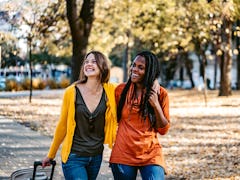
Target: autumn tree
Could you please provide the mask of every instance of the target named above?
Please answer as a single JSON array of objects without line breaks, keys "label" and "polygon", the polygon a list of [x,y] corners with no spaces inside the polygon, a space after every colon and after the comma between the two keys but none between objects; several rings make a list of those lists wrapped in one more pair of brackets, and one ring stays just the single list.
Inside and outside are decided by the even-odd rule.
[{"label": "autumn tree", "polygon": [[[41,30],[41,32],[45,38],[41,42],[41,48],[51,54],[57,54],[57,56],[71,56],[71,71],[72,69],[71,78],[71,82],[75,81],[79,79],[80,68],[86,53],[89,42],[88,43],[94,17],[95,0],[84,0],[80,1],[76,0],[58,0],[57,2],[49,5],[42,17],[41,15],[40,22],[46,28]],[[65,20],[68,20],[68,28]],[[73,50],[68,51],[70,47]],[[52,47],[51,49],[48,47]]]},{"label": "autumn tree", "polygon": [[233,24],[237,17],[238,12],[239,10],[240,2],[232,0],[226,1],[222,0],[224,1],[212,1],[210,2],[211,8],[212,11],[216,21],[218,21],[216,28],[220,33],[217,34],[218,43],[215,46],[217,50],[217,54],[215,55],[219,56],[220,64],[220,81],[219,96],[228,96],[232,94],[231,79],[232,60],[233,56],[232,36]]},{"label": "autumn tree", "polygon": [[234,34],[233,32],[235,39],[234,37],[236,44],[236,48],[234,50],[234,54],[236,54],[237,58],[237,80],[236,87],[239,91],[240,87],[240,2],[238,0],[234,0],[235,5],[235,9],[236,21],[235,25]]},{"label": "autumn tree", "polygon": [[[160,44],[154,43],[160,39],[161,39],[161,34],[162,26],[164,26],[165,21],[163,21],[164,11],[168,7],[164,5],[167,1],[165,0],[161,2],[154,2],[145,0],[141,1],[130,1],[126,0],[120,1],[116,0],[108,1],[100,0],[96,2],[96,14],[98,14],[95,18],[93,25],[93,30],[90,37],[90,42],[89,47],[99,49],[104,52],[108,55],[113,55],[118,58],[122,62],[122,66],[124,70],[125,78],[126,79],[127,68],[130,64],[131,57],[135,55],[137,51],[144,49],[150,49],[156,53],[157,52],[155,47]],[[161,24],[159,27],[159,22]]]},{"label": "autumn tree", "polygon": [[[30,76],[30,95],[29,100],[31,103],[32,91],[32,72],[33,54],[34,50],[36,52],[35,53],[43,50],[44,52],[49,51],[51,46],[48,45],[46,49],[44,49],[46,44],[48,44],[49,40],[48,39],[54,40],[50,36],[57,33],[56,29],[57,25],[57,23],[61,22],[60,20],[64,19],[63,15],[60,13],[54,13],[60,8],[58,7],[62,4],[56,3],[46,3],[46,1],[40,0],[28,0],[26,1],[27,5],[21,10],[22,14],[22,20],[23,24],[27,25],[28,30],[25,34],[25,38],[27,39],[28,49],[29,58]],[[25,14],[23,12],[29,12]],[[57,39],[56,37],[55,40]]]},{"label": "autumn tree", "polygon": [[0,68],[6,68],[10,66],[14,66],[19,65],[19,64],[21,60],[18,55],[20,50],[18,46],[16,46],[17,42],[17,38],[12,35],[12,34],[4,32],[0,32],[0,52],[1,57],[0,58]]},{"label": "autumn tree", "polygon": [[3,7],[1,7],[0,10],[0,14],[1,24],[3,24],[3,26],[0,31],[0,68],[8,68],[9,66],[13,66],[20,65],[21,62],[22,64],[22,60],[19,56],[20,48],[17,44],[18,40],[16,36],[13,35],[15,34],[8,31],[13,31],[15,28],[14,22],[18,20],[16,14],[10,16],[10,12],[6,9]]},{"label": "autumn tree", "polygon": [[[201,76],[205,79],[205,66],[210,59],[205,52],[212,50],[212,56],[216,57],[215,66],[215,77],[217,70],[216,66],[220,61],[221,77],[221,86],[219,91],[219,95],[231,95],[231,78],[230,74],[232,57],[232,47],[231,38],[232,24],[238,16],[236,14],[240,6],[238,0],[220,1],[212,1],[202,0],[198,1],[190,0],[186,0],[180,1],[176,0],[168,1],[144,1],[121,1],[121,3],[114,1],[103,1],[99,0],[100,4],[96,11],[98,15],[94,21],[93,32],[91,36],[91,42],[95,42],[94,47],[98,46],[108,50],[114,47],[118,44],[131,44],[131,53],[138,49],[150,49],[160,56],[161,54],[163,60],[168,60],[172,57],[178,56],[178,66],[186,66],[191,81],[191,67],[189,61],[185,61],[189,52],[193,52],[197,54],[199,58]],[[126,36],[126,32],[130,32],[130,36]],[[194,85],[192,80],[193,87]]]},{"label": "autumn tree", "polygon": [[236,47],[237,47],[235,51],[236,51],[237,57],[237,84],[236,84],[238,91],[240,88],[240,19],[238,19],[236,25],[236,33],[235,31],[236,39]]},{"label": "autumn tree", "polygon": [[[29,63],[30,75],[30,89],[29,102],[31,102],[32,94],[32,63],[33,61],[32,56],[33,52],[36,52],[41,50],[40,44],[44,42],[44,38],[46,35],[48,31],[50,26],[52,26],[57,18],[54,16],[49,16],[49,18],[55,19],[53,20],[47,21],[44,17],[44,11],[47,10],[48,6],[48,1],[38,0],[26,0],[23,6],[17,2],[17,4],[14,2],[9,1],[9,2],[5,4],[5,9],[12,12],[15,12],[18,18],[17,20],[11,22],[12,24],[12,34],[13,34],[19,39],[25,39],[27,42],[27,59]],[[10,59],[14,60],[13,58]]]},{"label": "autumn tree", "polygon": [[70,30],[67,23],[66,12],[65,4],[63,0],[57,0],[57,1],[49,3],[42,13],[39,19],[39,31],[38,29],[40,42],[39,48],[40,50],[40,56],[42,52],[50,57],[54,57],[55,55],[55,59],[59,61],[59,62],[58,62],[53,59],[52,59],[48,61],[47,57],[46,60],[50,65],[53,61],[55,65],[56,64],[63,62],[59,59],[64,59],[71,56],[72,52],[71,53],[72,46],[70,34]]}]

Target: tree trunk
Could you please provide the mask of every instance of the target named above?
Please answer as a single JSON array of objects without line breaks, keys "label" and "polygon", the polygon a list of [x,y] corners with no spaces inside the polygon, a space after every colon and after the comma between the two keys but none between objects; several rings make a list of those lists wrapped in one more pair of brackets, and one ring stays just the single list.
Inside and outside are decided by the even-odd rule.
[{"label": "tree trunk", "polygon": [[187,67],[187,72],[189,79],[191,83],[191,88],[192,90],[195,86],[195,83],[194,83],[192,75],[192,71],[191,71],[190,67],[187,66],[186,69]]},{"label": "tree trunk", "polygon": [[[220,56],[216,55],[214,62],[214,82],[213,89],[216,90],[217,88],[217,81],[218,67],[219,62],[221,62],[221,60]],[[218,48],[215,48],[215,54],[218,54],[216,53]],[[216,45],[216,47],[219,47],[219,45]]]},{"label": "tree trunk", "polygon": [[195,84],[193,80],[192,73],[192,62],[188,57],[188,53],[184,52],[183,55],[184,60],[185,58],[185,65],[187,72],[187,74],[191,83],[191,88],[192,90],[195,86]]},{"label": "tree trunk", "polygon": [[[221,73],[220,78],[220,83],[219,96],[228,96],[232,94],[231,87],[231,75],[232,63],[232,59],[230,55],[231,47],[232,22],[229,20],[225,18],[224,18],[223,22],[222,33],[222,40],[224,49],[220,64],[220,69]],[[225,31],[228,29],[230,31]]]},{"label": "tree trunk", "polygon": [[182,66],[181,65],[179,73],[179,77],[181,84],[181,89],[183,87],[184,81],[184,67]]},{"label": "tree trunk", "polygon": [[79,75],[81,66],[83,61],[86,54],[89,36],[91,31],[93,21],[94,17],[94,12],[95,0],[84,0],[81,9],[80,7],[80,11],[79,16],[77,12],[77,7],[76,0],[66,0],[67,16],[71,32],[73,48],[72,51],[72,55],[71,68],[72,72],[71,77],[71,82],[73,82],[79,79]]},{"label": "tree trunk", "polygon": [[207,85],[206,80],[207,82],[206,77],[206,68],[207,60],[206,56],[204,52],[204,48],[202,48],[201,47],[200,52],[202,58],[202,62],[201,60],[202,64],[202,74],[204,85],[204,89],[203,93],[204,91],[204,96],[205,106],[207,107],[208,98],[207,97]]},{"label": "tree trunk", "polygon": [[[237,56],[237,80],[236,87],[238,91],[240,88],[240,51]],[[238,35],[236,38],[236,46],[239,50],[240,44],[240,38]],[[239,28],[240,24],[240,20],[237,20],[237,25]]]},{"label": "tree trunk", "polygon": [[32,69],[32,36],[30,33],[28,36],[28,41],[29,55],[29,61],[30,75],[30,86],[29,91],[30,89],[29,99],[29,103],[31,103],[32,99],[32,87],[33,89],[32,84],[32,74],[33,76]]}]

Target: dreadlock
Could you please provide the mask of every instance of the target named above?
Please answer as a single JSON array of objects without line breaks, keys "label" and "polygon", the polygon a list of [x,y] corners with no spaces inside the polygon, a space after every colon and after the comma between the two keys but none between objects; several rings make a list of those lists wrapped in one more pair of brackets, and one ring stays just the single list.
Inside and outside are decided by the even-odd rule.
[{"label": "dreadlock", "polygon": [[[148,115],[149,116],[150,122],[152,127],[154,127],[156,123],[156,119],[155,116],[154,111],[149,102],[148,101],[152,88],[154,81],[154,80],[158,78],[160,74],[160,65],[156,55],[149,51],[143,51],[139,53],[135,56],[141,56],[145,58],[146,65],[145,66],[145,74],[143,82],[144,86],[146,89],[146,93],[141,100],[140,104],[140,108],[141,116],[143,117],[144,121]],[[118,121],[120,121],[122,110],[125,103],[126,97],[131,84],[131,79],[129,76],[129,78],[126,85],[123,90],[121,95],[117,110],[117,113]]]},{"label": "dreadlock", "polygon": [[130,87],[131,83],[131,79],[129,78],[121,94],[121,95],[117,108],[117,118],[118,122],[120,121],[121,117],[122,110],[125,103],[127,93]]}]

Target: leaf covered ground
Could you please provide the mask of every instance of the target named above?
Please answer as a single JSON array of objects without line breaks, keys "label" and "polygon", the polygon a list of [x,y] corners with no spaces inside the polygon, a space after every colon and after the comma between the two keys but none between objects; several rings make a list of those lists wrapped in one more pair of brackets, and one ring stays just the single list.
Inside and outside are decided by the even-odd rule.
[{"label": "leaf covered ground", "polygon": [[[235,180],[240,179],[240,91],[233,91],[233,95],[228,97],[218,97],[218,91],[207,91],[207,104],[204,100],[203,93],[195,90],[169,90],[171,123],[171,127],[167,135],[163,136],[159,136],[159,140],[162,144],[168,171],[167,179],[228,179]],[[28,97],[8,98],[0,98],[0,114],[14,119],[22,124],[49,136],[52,136],[60,113],[62,99],[62,94],[50,95],[44,94],[40,96],[33,96],[31,105],[28,101]]]}]

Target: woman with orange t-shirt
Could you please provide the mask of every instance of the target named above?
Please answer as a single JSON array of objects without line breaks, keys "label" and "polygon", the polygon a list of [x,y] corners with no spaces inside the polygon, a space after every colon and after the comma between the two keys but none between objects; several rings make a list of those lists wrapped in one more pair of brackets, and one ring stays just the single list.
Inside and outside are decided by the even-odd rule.
[{"label": "woman with orange t-shirt", "polygon": [[162,135],[166,134],[170,126],[169,115],[169,100],[167,91],[161,86],[159,92],[154,91],[151,87],[160,74],[160,66],[159,62],[154,54],[148,51],[143,51],[136,56],[131,67],[129,82],[118,85],[115,91],[115,95],[117,104],[118,128],[116,140],[110,158],[110,165],[115,180],[131,180],[136,179],[138,170],[139,170],[143,180],[150,179],[159,180],[164,179],[164,173],[165,167],[164,158],[162,152],[162,148],[159,143],[157,135],[158,133]]}]

